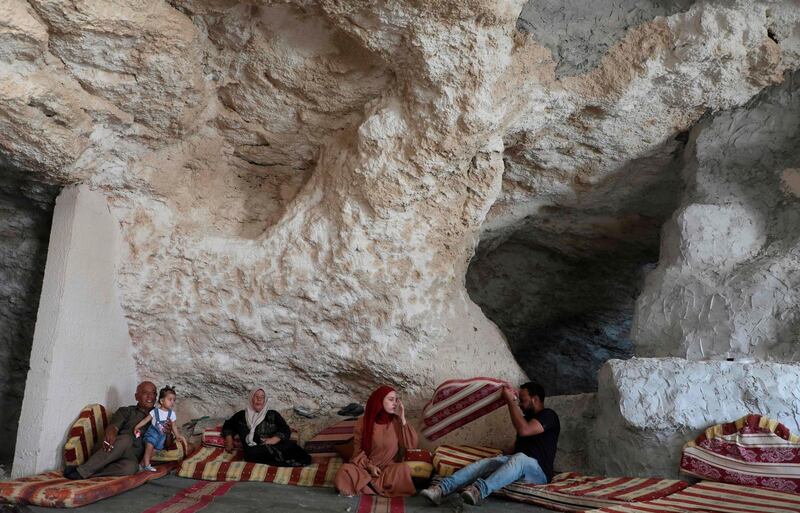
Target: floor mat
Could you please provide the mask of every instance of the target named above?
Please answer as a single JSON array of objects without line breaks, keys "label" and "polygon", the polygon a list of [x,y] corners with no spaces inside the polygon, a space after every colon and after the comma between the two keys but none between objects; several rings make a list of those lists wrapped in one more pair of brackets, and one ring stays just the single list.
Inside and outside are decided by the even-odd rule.
[{"label": "floor mat", "polygon": [[395,497],[391,498],[369,495],[362,495],[359,502],[357,513],[405,513],[405,501],[403,497]]},{"label": "floor mat", "polygon": [[201,482],[193,485],[183,490],[168,500],[162,503],[147,509],[142,513],[194,513],[203,509],[209,505],[215,499],[224,495],[237,483],[233,482]]},{"label": "floor mat", "polygon": [[689,513],[693,512],[714,513],[800,513],[800,495],[780,492],[773,490],[721,483],[702,482],[681,491],[653,501],[602,508],[590,513]]},{"label": "floor mat", "polygon": [[178,472],[178,476],[186,478],[213,481],[256,481],[299,486],[313,486],[332,487],[335,475],[342,462],[342,458],[334,458],[319,462],[303,467],[277,467],[244,461],[240,450],[233,453],[227,453],[223,448],[209,447],[202,447],[183,461]]}]

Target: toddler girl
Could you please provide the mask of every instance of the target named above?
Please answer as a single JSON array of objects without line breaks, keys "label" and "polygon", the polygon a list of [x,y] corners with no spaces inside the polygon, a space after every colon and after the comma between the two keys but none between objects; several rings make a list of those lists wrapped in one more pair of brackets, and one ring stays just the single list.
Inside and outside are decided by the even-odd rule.
[{"label": "toddler girl", "polygon": [[160,450],[164,448],[168,432],[167,424],[171,424],[171,431],[178,440],[186,441],[179,433],[175,414],[172,409],[176,398],[176,393],[173,387],[166,386],[159,391],[158,400],[159,404],[134,428],[135,437],[141,436],[141,428],[146,424],[150,424],[144,435],[145,451],[142,461],[141,470],[154,472],[158,470],[152,466],[150,461],[155,450]]}]

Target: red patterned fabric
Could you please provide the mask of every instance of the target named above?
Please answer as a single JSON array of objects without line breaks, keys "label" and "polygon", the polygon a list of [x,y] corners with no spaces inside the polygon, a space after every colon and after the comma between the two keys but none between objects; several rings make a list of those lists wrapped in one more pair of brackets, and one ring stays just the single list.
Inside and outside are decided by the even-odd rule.
[{"label": "red patterned fabric", "polygon": [[497,409],[506,403],[501,394],[501,389],[509,383],[491,378],[477,377],[463,380],[450,380],[443,383],[436,389],[432,398],[423,409],[423,425],[422,434],[430,440],[435,440],[454,430],[471,422]]},{"label": "red patterned fabric", "polygon": [[404,497],[394,497],[390,498],[373,495],[362,495],[359,500],[359,503],[357,513],[405,513],[405,508]]},{"label": "red patterned fabric", "polygon": [[150,480],[162,477],[175,468],[176,462],[157,466],[158,472],[140,472],[131,476],[109,477],[98,477],[81,480],[69,480],[64,478],[61,472],[49,472],[10,481],[0,481],[0,502],[23,505],[31,505],[60,508],[74,508],[93,503],[137,487]]},{"label": "red patterned fabric", "polygon": [[734,422],[716,425],[709,428],[695,440],[686,444],[683,449],[680,467],[682,472],[708,480],[768,488],[785,492],[796,493],[800,492],[800,439],[791,433],[788,428],[775,420],[755,414],[750,414]]},{"label": "red patterned fabric", "polygon": [[108,418],[104,406],[97,404],[91,404],[82,409],[76,421],[70,429],[69,436],[64,448],[64,458],[67,465],[77,466],[83,464],[94,451],[103,438],[105,429],[108,424]]},{"label": "red patterned fabric", "polygon": [[574,473],[564,473],[556,476],[549,485],[537,485],[521,483],[512,483],[494,494],[518,502],[528,503],[563,512],[580,512],[605,506],[632,503],[640,503],[668,496],[686,488],[688,484],[679,480],[647,478],[585,476]]},{"label": "red patterned fabric", "polygon": [[233,482],[210,482],[206,481],[197,483],[181,491],[171,498],[164,502],[147,509],[142,513],[195,513],[205,508],[217,498],[226,494],[235,483]]},{"label": "red patterned fabric", "polygon": [[182,461],[178,472],[178,476],[187,478],[214,481],[255,481],[300,486],[318,486],[329,487],[333,486],[333,479],[342,462],[341,458],[332,458],[303,467],[277,467],[264,464],[248,462],[244,461],[242,452],[227,453],[223,448],[203,447]]},{"label": "red patterned fabric", "polygon": [[800,513],[800,495],[778,492],[774,490],[736,485],[725,483],[702,482],[665,497],[645,502],[611,506],[591,511],[591,513]]}]

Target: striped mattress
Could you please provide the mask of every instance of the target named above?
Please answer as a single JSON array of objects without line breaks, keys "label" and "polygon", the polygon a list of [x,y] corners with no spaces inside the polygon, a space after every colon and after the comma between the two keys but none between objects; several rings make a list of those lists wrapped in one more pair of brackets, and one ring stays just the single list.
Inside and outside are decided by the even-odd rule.
[{"label": "striped mattress", "polygon": [[436,389],[431,400],[423,407],[423,425],[422,434],[428,439],[432,441],[493,411],[505,404],[500,391],[509,383],[491,378],[477,377],[463,380],[450,380],[443,383]]},{"label": "striped mattress", "polygon": [[663,498],[646,502],[612,506],[594,510],[590,513],[767,513],[800,513],[800,495],[759,488],[730,484],[704,481]]},{"label": "striped mattress", "polygon": [[182,462],[177,475],[185,478],[215,481],[252,481],[301,486],[311,486],[332,487],[335,474],[342,463],[342,458],[332,458],[303,467],[278,467],[257,463],[244,462],[242,452],[237,450],[233,453],[227,453],[223,448],[209,447],[202,447]]},{"label": "striped mattress", "polygon": [[686,488],[689,484],[679,480],[647,478],[586,476],[574,473],[563,473],[556,476],[549,485],[537,485],[521,483],[512,483],[494,494],[513,501],[532,504],[558,511],[569,512],[580,512],[602,507],[644,502],[668,496]]}]

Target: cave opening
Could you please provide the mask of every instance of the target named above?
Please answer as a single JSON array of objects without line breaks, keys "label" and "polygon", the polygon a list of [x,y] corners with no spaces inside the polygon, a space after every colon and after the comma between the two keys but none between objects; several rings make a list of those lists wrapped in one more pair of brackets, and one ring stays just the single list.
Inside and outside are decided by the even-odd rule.
[{"label": "cave opening", "polygon": [[[687,142],[687,132],[671,137],[658,151],[620,166],[595,183],[583,186],[577,194],[562,198],[550,196],[543,206],[540,198],[533,196],[532,202],[541,202],[522,219],[498,230],[498,223],[489,218],[491,229],[485,230],[467,272],[466,287],[471,298],[502,331],[517,361],[530,378],[545,384],[549,394],[560,395],[592,392],[597,390],[597,371],[607,359],[630,359],[636,351],[631,332],[636,300],[642,289],[646,275],[658,264],[662,227],[678,206],[682,188],[680,157]],[[538,170],[530,165],[536,158],[506,147],[504,189],[516,187],[509,181],[524,174],[535,175]]]},{"label": "cave opening", "polygon": [[10,470],[14,455],[18,424],[29,366],[31,350],[46,261],[55,201],[62,187],[30,180],[25,172],[3,164],[0,159],[0,439],[5,441],[0,447],[0,473]]}]

